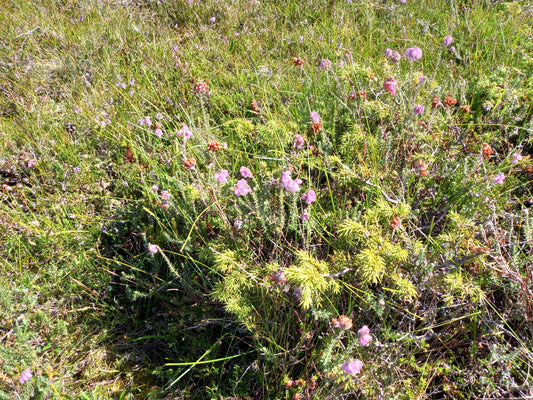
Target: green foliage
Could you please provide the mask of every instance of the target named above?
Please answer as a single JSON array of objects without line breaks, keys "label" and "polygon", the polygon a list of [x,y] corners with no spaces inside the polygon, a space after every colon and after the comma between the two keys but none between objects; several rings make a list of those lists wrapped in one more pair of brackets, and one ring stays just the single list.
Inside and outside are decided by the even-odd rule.
[{"label": "green foliage", "polygon": [[[2,3],[0,59],[0,398],[138,398],[424,398],[428,396],[456,398],[530,397],[533,300],[531,293],[531,149],[533,78],[531,6],[527,2],[481,1],[464,2],[288,1],[186,1],[96,2],[87,1],[7,1]],[[234,191],[243,166],[251,168],[250,193],[237,197]],[[339,367],[354,359],[362,360],[365,368],[352,377]],[[360,347],[358,328],[368,324],[373,342]],[[352,318],[354,328],[340,331],[333,321],[341,315]],[[409,62],[404,55],[407,47],[420,46],[424,57]],[[280,177],[287,170],[301,190],[284,188]],[[35,376],[24,385],[17,380],[27,367]],[[386,78],[396,79],[395,96],[383,87]],[[401,54],[399,63],[383,55],[386,47]],[[178,135],[184,123],[192,130],[190,139]],[[226,184],[214,178],[220,170],[229,171]],[[310,111],[320,114],[320,123],[311,124]],[[445,35],[453,36],[453,48],[442,44]],[[316,202],[301,197],[313,189]]]}]

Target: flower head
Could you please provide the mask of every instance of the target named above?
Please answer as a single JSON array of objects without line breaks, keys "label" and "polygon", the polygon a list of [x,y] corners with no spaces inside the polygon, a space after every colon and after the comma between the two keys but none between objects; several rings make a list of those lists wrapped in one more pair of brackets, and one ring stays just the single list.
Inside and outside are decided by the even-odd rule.
[{"label": "flower head", "polygon": [[422,105],[416,105],[413,110],[413,113],[416,115],[420,115],[424,113],[424,106]]},{"label": "flower head", "polygon": [[340,329],[347,329],[345,330],[351,329],[353,325],[352,323],[352,319],[346,316],[342,315],[337,318],[333,319],[332,322],[333,326]]},{"label": "flower head", "polygon": [[383,85],[383,89],[388,92],[390,92],[392,96],[395,96],[396,92],[396,87],[397,83],[395,79],[391,77],[386,79]]},{"label": "flower head", "polygon": [[214,17],[211,17],[209,21],[212,23],[215,23],[216,21],[216,17],[212,16]]},{"label": "flower head", "polygon": [[194,89],[195,93],[200,94],[206,94],[209,92],[209,88],[207,83],[203,82],[199,82],[195,84]]},{"label": "flower head", "polygon": [[295,134],[293,140],[293,145],[295,148],[300,149],[302,148],[304,144],[304,140],[303,136],[299,135],[300,134]]},{"label": "flower head", "polygon": [[239,171],[243,178],[250,178],[252,177],[252,173],[250,169],[244,166],[241,166]]},{"label": "flower head", "polygon": [[28,168],[34,167],[37,163],[34,159],[30,159],[32,160],[29,160],[26,164]]},{"label": "flower head", "polygon": [[156,254],[158,251],[158,246],[154,244],[149,244],[148,249],[149,252],[153,254]]},{"label": "flower head", "polygon": [[362,335],[359,340],[359,345],[362,346],[367,346],[373,339],[371,335],[369,334],[364,334],[366,335]]},{"label": "flower head", "polygon": [[512,158],[510,162],[512,163],[510,164],[516,164],[520,162],[523,158],[523,157],[520,153],[516,153],[514,154],[513,154]]},{"label": "flower head", "polygon": [[497,174],[499,175],[494,176],[493,181],[494,184],[503,184],[506,177],[505,176],[503,173]]},{"label": "flower head", "polygon": [[448,35],[449,36],[444,37],[443,41],[443,45],[446,47],[447,47],[451,44],[453,40],[452,36]]},{"label": "flower head", "polygon": [[229,172],[227,170],[223,169],[216,173],[215,174],[215,178],[219,183],[223,184],[227,182],[229,176]]},{"label": "flower head", "polygon": [[293,180],[290,175],[291,175],[291,171],[284,171],[282,175],[281,182],[281,186],[286,190],[289,192],[294,193],[299,191],[300,189],[300,185],[302,184],[302,180],[300,179]]},{"label": "flower head", "polygon": [[183,136],[184,140],[187,140],[191,138],[193,134],[189,127],[184,123],[181,123],[181,128],[176,134],[178,137]]},{"label": "flower head", "polygon": [[322,59],[320,63],[320,68],[324,70],[328,70],[331,69],[332,65],[332,62],[328,59]]},{"label": "flower head", "polygon": [[391,56],[390,59],[391,62],[394,63],[398,63],[400,61],[401,57],[400,53],[396,51],[394,51]]},{"label": "flower head", "polygon": [[237,196],[242,196],[246,195],[251,192],[252,189],[251,189],[246,180],[247,179],[240,179],[237,183],[233,193]]},{"label": "flower head", "polygon": [[25,370],[24,370],[21,375],[19,380],[21,384],[23,384],[29,380],[29,379],[33,377],[33,375],[30,369],[29,368]]},{"label": "flower head", "polygon": [[422,50],[417,46],[415,47],[406,49],[405,55],[408,59],[410,61],[415,61],[421,58],[422,56]]},{"label": "flower head", "polygon": [[310,189],[309,191],[301,196],[301,199],[305,201],[308,206],[316,201],[316,194],[314,190]]},{"label": "flower head", "polygon": [[294,65],[299,67],[303,66],[304,62],[301,58],[297,57],[294,57],[293,56],[292,61]]},{"label": "flower head", "polygon": [[154,134],[159,138],[161,138],[163,136],[163,132],[160,128],[156,128]]},{"label": "flower head", "polygon": [[161,200],[167,201],[170,200],[170,196],[171,197],[169,192],[165,190],[163,191],[161,191],[160,194]]},{"label": "flower head", "polygon": [[355,360],[344,363],[341,367],[342,370],[349,374],[350,374],[354,375],[359,373],[363,367],[364,365],[361,360],[357,359]]},{"label": "flower head", "polygon": [[311,121],[315,123],[319,123],[321,119],[319,113],[315,111],[312,111],[310,114]]},{"label": "flower head", "polygon": [[367,325],[364,325],[363,327],[358,330],[358,334],[361,335],[365,335],[370,333],[370,330]]}]

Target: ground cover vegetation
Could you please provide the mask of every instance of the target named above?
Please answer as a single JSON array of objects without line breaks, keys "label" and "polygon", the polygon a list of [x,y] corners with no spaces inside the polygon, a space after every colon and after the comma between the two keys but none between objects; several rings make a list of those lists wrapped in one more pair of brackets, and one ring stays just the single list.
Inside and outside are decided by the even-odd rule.
[{"label": "ground cover vegetation", "polygon": [[3,0],[0,9],[0,252],[0,398],[11,399],[209,399],[417,399],[524,398],[531,395],[533,294],[531,269],[533,232],[532,193],[533,6],[527,1],[357,0],[201,1]]}]

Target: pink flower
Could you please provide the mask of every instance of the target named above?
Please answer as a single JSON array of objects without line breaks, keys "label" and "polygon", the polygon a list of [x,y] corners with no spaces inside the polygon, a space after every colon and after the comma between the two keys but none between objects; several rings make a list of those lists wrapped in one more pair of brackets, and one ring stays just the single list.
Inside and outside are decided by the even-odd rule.
[{"label": "pink flower", "polygon": [[211,17],[210,20],[211,23],[215,23],[216,21],[216,17]]},{"label": "pink flower", "polygon": [[161,191],[160,195],[161,199],[162,200],[166,201],[170,200],[170,196],[171,197],[169,192],[167,191]]},{"label": "pink flower", "polygon": [[494,184],[503,184],[503,183],[505,179],[505,175],[503,173],[497,174],[499,175],[494,176],[493,181]]},{"label": "pink flower", "polygon": [[426,77],[424,76],[420,76],[418,82],[419,85],[423,83]]},{"label": "pink flower", "polygon": [[154,132],[157,137],[160,138],[163,136],[163,131],[159,128],[155,129],[155,132]]},{"label": "pink flower", "polygon": [[29,380],[29,379],[33,377],[33,375],[30,369],[29,368],[25,370],[24,370],[21,375],[19,380],[21,384],[23,384]]},{"label": "pink flower", "polygon": [[181,128],[176,134],[178,137],[183,136],[184,139],[187,140],[191,138],[193,134],[189,127],[184,123],[182,123],[181,126]]},{"label": "pink flower", "polygon": [[244,177],[242,178],[250,178],[252,177],[252,173],[249,168],[242,166],[241,165],[239,172],[240,170],[240,174]]},{"label": "pink flower", "polygon": [[289,192],[294,193],[299,191],[300,189],[300,185],[302,184],[302,180],[300,179],[293,180],[290,175],[291,175],[290,171],[284,171],[282,175],[281,182],[281,186],[286,190]]},{"label": "pink flower", "polygon": [[369,334],[370,332],[370,330],[367,325],[365,325],[360,329],[358,330],[358,334],[363,335]]},{"label": "pink flower", "polygon": [[397,83],[395,79],[396,78],[387,78],[384,83],[383,85],[383,89],[388,92],[390,92],[392,96],[395,96],[396,92],[396,87]]},{"label": "pink flower", "polygon": [[451,44],[453,40],[452,36],[448,35],[449,36],[444,37],[443,41],[443,45],[446,47],[447,47]]},{"label": "pink flower", "polygon": [[156,254],[158,251],[158,246],[154,244],[149,244],[148,249],[149,252],[153,254]]},{"label": "pink flower", "polygon": [[385,57],[390,58],[393,54],[393,50],[389,48],[385,49],[384,53]]},{"label": "pink flower", "polygon": [[510,162],[512,163],[510,164],[516,164],[524,158],[518,153],[514,153],[516,154],[513,154],[512,158]]},{"label": "pink flower", "polygon": [[359,340],[359,345],[362,346],[367,346],[373,339],[371,335],[370,334],[366,334],[362,336],[361,336]]},{"label": "pink flower", "polygon": [[408,59],[410,61],[415,61],[421,58],[422,56],[422,50],[418,47],[414,47],[412,48],[408,48],[405,53],[405,55]]},{"label": "pink flower", "polygon": [[314,190],[310,189],[309,191],[301,196],[301,199],[306,201],[307,205],[309,205],[315,202],[316,200],[316,194]]},{"label": "pink flower", "polygon": [[152,189],[154,192],[158,192],[159,190],[159,186],[157,184],[153,184],[155,185],[152,185]]},{"label": "pink flower", "polygon": [[303,147],[304,143],[304,139],[301,135],[297,134],[295,134],[293,140],[293,146],[298,149],[300,149]]},{"label": "pink flower", "polygon": [[300,217],[302,221],[307,221],[309,218],[308,214],[304,211],[301,215]]},{"label": "pink flower", "polygon": [[148,127],[150,127],[152,124],[152,122],[149,116],[146,116],[142,121],[141,119],[140,125],[144,125]]},{"label": "pink flower", "polygon": [[320,121],[321,119],[319,113],[315,111],[312,111],[310,114],[311,121],[315,123],[321,122]]},{"label": "pink flower", "polygon": [[38,163],[33,159],[29,160],[27,163],[27,167],[29,168],[33,167]]},{"label": "pink flower", "polygon": [[223,169],[216,173],[215,174],[215,178],[219,183],[223,184],[227,182],[229,176],[229,172],[227,170]]},{"label": "pink flower", "polygon": [[424,113],[424,109],[423,105],[416,105],[413,110],[413,113],[416,115],[420,115]]},{"label": "pink flower", "polygon": [[246,195],[251,192],[251,188],[250,187],[245,179],[242,179],[237,182],[236,187],[234,190],[234,194],[237,196],[242,196]]},{"label": "pink flower", "polygon": [[355,360],[344,363],[341,367],[342,370],[349,374],[350,374],[354,375],[359,373],[362,369],[364,365],[361,360],[357,359]]}]

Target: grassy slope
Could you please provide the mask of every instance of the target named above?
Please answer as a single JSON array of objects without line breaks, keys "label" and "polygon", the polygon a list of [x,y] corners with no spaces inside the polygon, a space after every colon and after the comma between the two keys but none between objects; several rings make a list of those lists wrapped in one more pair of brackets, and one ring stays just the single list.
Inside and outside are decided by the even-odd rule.
[{"label": "grassy slope", "polygon": [[[507,233],[509,242],[520,242],[524,223],[504,220],[504,211],[515,215],[526,202],[530,183],[528,175],[509,176],[504,190],[495,194],[484,182],[491,178],[474,159],[485,141],[497,148],[501,165],[489,170],[508,172],[504,158],[518,147],[528,148],[531,109],[522,98],[531,95],[531,11],[522,3],[430,1],[424,8],[414,2],[332,2],[331,9],[318,2],[203,2],[201,6],[185,2],[5,2],[0,15],[0,142],[3,179],[20,179],[3,187],[0,209],[3,274],[0,274],[0,388],[5,398],[17,393],[24,398],[34,389],[42,398],[65,398],[85,393],[90,398],[120,396],[163,398],[158,390],[175,381],[168,393],[200,390],[203,396],[236,392],[258,397],[277,391],[284,373],[292,376],[302,372],[292,366],[273,370],[280,378],[272,379],[262,359],[214,365],[183,375],[188,369],[161,367],[164,362],[186,360],[194,363],[219,341],[226,348],[217,352],[221,358],[248,351],[248,334],[228,319],[217,304],[173,297],[171,292],[146,304],[124,301],[133,296],[117,276],[124,272],[105,257],[149,266],[147,289],[159,288],[158,273],[165,277],[165,262],[151,268],[152,259],[146,255],[146,244],[168,234],[183,235],[170,219],[160,222],[162,229],[154,232],[149,217],[139,218],[149,237],[143,237],[136,224],[120,230],[121,218],[135,218],[137,211],[158,201],[150,186],[178,189],[177,181],[190,179],[190,190],[200,184],[183,172],[179,162],[185,154],[169,139],[156,139],[151,129],[138,128],[137,121],[148,115],[155,121],[161,115],[165,133],[179,130],[179,121],[194,127],[195,141],[188,149],[198,160],[198,172],[207,176],[209,159],[202,149],[207,140],[227,141],[230,150],[213,161],[220,167],[235,170],[247,164],[265,181],[277,179],[283,164],[292,159],[287,146],[295,132],[307,135],[310,110],[317,110],[331,139],[330,143],[315,142],[320,151],[337,156],[378,187],[359,187],[349,177],[338,175],[338,192],[329,182],[331,166],[311,158],[293,162],[306,173],[306,184],[322,188],[313,230],[306,239],[322,247],[341,248],[334,226],[373,205],[383,189],[415,204],[419,189],[436,188],[437,194],[411,216],[412,226],[420,227],[441,215],[440,202],[451,201],[450,209],[476,221],[488,221]],[[363,317],[369,306],[339,299],[338,313],[354,308],[360,320],[379,326],[383,344],[417,328],[403,345],[392,345],[389,360],[367,361],[378,383],[362,379],[371,394],[381,391],[414,397],[435,391],[452,396],[484,393],[481,388],[492,386],[467,371],[474,366],[484,369],[494,387],[487,389],[488,396],[506,390],[524,394],[530,357],[524,325],[506,325],[502,307],[497,321],[475,319],[480,308],[488,308],[502,299],[524,301],[516,281],[491,279],[484,288],[492,301],[481,306],[468,303],[464,314],[442,307],[454,322],[440,338],[435,354],[426,350],[420,340],[432,323],[416,328],[403,320],[395,325],[390,318]],[[430,109],[433,97],[450,95],[473,109],[471,118],[432,115],[426,119],[436,140],[419,137],[423,134],[408,116],[415,103]],[[361,110],[347,100],[352,90],[368,90],[370,99],[380,90],[384,78],[393,75],[401,81],[396,103],[382,94],[385,110],[378,101]],[[401,179],[419,153],[432,165],[432,177],[445,177],[428,185]],[[388,47],[403,50],[420,45],[425,57],[417,63],[387,64],[382,52]],[[452,125],[459,127],[472,160],[461,164],[464,153],[442,150],[454,140]],[[514,257],[519,275],[527,263],[529,248],[520,244],[514,253],[499,250],[496,254],[509,260]],[[443,239],[428,240],[427,261],[419,265],[438,265]],[[496,196],[490,205],[461,196],[462,187],[476,186],[483,196]],[[372,119],[391,121],[380,126],[404,140],[383,143]],[[207,81],[212,92],[208,101],[191,93],[196,82]],[[194,261],[200,286],[212,290],[211,276]],[[357,127],[379,139],[357,148]],[[442,37],[452,33],[459,59],[442,47]],[[18,375],[29,366],[36,377],[25,386],[18,384]],[[295,322],[287,322],[286,332],[271,340],[278,346],[287,341]],[[424,74],[428,83],[414,94],[409,83]],[[454,351],[474,357],[467,365],[452,360]],[[187,330],[203,320],[222,321],[202,330]],[[328,74],[316,66],[328,57],[336,66]],[[292,247],[295,241],[285,233],[274,238]],[[466,318],[472,336],[459,342]],[[437,309],[428,306],[432,299],[421,296],[420,310]],[[483,331],[487,341],[475,337],[479,325],[492,326]],[[305,60],[303,70],[292,66],[292,56]],[[253,99],[259,103],[260,116],[249,109]],[[475,245],[490,245],[478,231]],[[406,304],[387,298],[398,310]],[[522,348],[522,357],[504,347]],[[65,130],[65,122],[76,124],[76,130]],[[118,229],[102,238],[100,231]],[[459,381],[446,383],[446,373]],[[493,112],[482,111],[492,101]],[[396,383],[388,380],[396,368]]]}]

